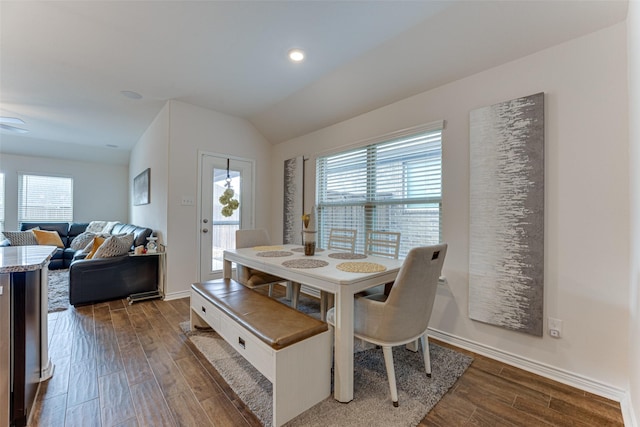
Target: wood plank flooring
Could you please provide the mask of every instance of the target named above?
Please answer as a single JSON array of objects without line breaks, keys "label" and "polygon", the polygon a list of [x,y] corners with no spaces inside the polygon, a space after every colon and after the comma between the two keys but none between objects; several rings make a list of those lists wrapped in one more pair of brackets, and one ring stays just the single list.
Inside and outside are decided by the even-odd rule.
[{"label": "wood plank flooring", "polygon": [[[188,340],[179,328],[179,323],[189,319],[189,299],[169,301],[149,301],[128,305],[122,300],[71,309],[49,315],[50,356],[55,366],[54,377],[41,385],[30,426],[56,427],[205,426],[260,426],[259,421],[231,390],[218,373]],[[436,406],[421,422],[420,426],[616,426],[623,425],[619,404],[466,351],[475,358],[473,364]]]}]

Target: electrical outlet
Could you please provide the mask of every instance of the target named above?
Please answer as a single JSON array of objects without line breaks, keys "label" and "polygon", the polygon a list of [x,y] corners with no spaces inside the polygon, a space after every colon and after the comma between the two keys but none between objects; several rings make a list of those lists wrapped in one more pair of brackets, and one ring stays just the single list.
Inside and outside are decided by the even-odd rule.
[{"label": "electrical outlet", "polygon": [[548,317],[548,327],[549,335],[554,338],[561,338],[562,334],[562,325],[563,321],[559,319]]}]

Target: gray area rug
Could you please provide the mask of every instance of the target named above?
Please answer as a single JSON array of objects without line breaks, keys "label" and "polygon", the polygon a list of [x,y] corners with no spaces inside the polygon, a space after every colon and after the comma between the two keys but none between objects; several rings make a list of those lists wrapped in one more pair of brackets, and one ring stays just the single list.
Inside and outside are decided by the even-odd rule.
[{"label": "gray area rug", "polygon": [[61,269],[59,270],[49,270],[48,277],[48,311],[49,313],[61,311],[68,309],[69,305],[69,269]]},{"label": "gray area rug", "polygon": [[[426,376],[421,352],[416,353],[406,350],[403,346],[395,347],[393,351],[399,398],[399,407],[394,408],[391,402],[382,349],[371,348],[366,350],[357,348],[354,357],[354,400],[348,404],[339,403],[331,396],[289,422],[288,426],[414,426],[418,424],[470,365],[473,359],[467,355],[430,343],[430,352],[432,367],[432,379]],[[184,322],[180,326],[195,345],[218,371],[235,392],[265,426],[270,426],[272,419],[272,384],[220,337],[212,330],[189,331],[189,322]],[[314,304],[304,299],[300,301],[304,311],[313,310]]]}]

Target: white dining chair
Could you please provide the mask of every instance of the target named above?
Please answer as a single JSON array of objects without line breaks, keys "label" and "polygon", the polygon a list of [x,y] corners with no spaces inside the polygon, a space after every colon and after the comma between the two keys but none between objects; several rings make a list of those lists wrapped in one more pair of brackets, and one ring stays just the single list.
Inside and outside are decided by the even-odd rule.
[{"label": "white dining chair", "polygon": [[[372,230],[367,230],[365,240],[365,254],[368,255],[380,256],[394,259],[398,259],[400,246],[401,233],[395,232]],[[358,296],[364,296],[382,293],[388,294],[393,283],[393,282],[367,289],[356,295]]]},{"label": "white dining chair", "polygon": [[[335,228],[331,228],[330,231],[327,246],[327,250],[338,250],[353,253],[355,252],[357,233],[356,229]],[[326,315],[327,311],[333,304],[333,294],[325,291],[320,291],[320,312],[321,320],[326,320]]]},{"label": "white dining chair", "polygon": [[[357,230],[353,229],[337,228],[330,229],[327,245],[327,250],[336,250],[354,253],[356,245]],[[320,291],[320,314],[321,320],[325,321],[328,308],[333,305],[333,294],[324,291]],[[297,303],[299,299],[300,285],[294,282],[291,287],[291,293],[292,307],[297,308]]]},{"label": "white dining chair", "polygon": [[[358,298],[354,302],[354,337],[382,347],[393,405],[398,407],[398,396],[392,350],[392,347],[413,343],[419,340],[421,344],[426,375],[431,377],[431,365],[429,353],[427,330],[434,302],[439,279],[447,249],[447,243],[430,246],[414,248],[410,250],[399,271],[395,282],[388,296],[383,294],[379,294]],[[331,325],[335,324],[335,309],[331,308],[327,314],[327,320]]]},{"label": "white dining chair", "polygon": [[[289,286],[289,282],[282,278],[257,270],[240,265],[236,265],[236,273],[238,282],[252,289],[261,286],[269,286],[268,296],[273,296],[273,285],[285,282]],[[236,239],[236,249],[271,245],[267,231],[263,229],[241,229],[236,231],[235,235]]]},{"label": "white dining chair", "polygon": [[400,232],[396,232],[372,230],[367,230],[365,236],[365,254],[370,255],[381,256],[396,259],[398,259],[400,246],[401,234]]},{"label": "white dining chair", "polygon": [[353,253],[355,250],[357,234],[357,229],[331,228],[330,231],[327,246],[327,250],[338,250],[345,251]]}]

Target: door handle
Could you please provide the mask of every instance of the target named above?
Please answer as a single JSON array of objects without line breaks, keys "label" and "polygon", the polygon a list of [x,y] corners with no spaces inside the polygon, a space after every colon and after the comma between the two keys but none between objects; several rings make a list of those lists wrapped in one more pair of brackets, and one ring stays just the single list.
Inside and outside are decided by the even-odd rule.
[{"label": "door handle", "polygon": [[207,233],[209,230],[205,228],[203,229],[202,230],[203,233]]}]

